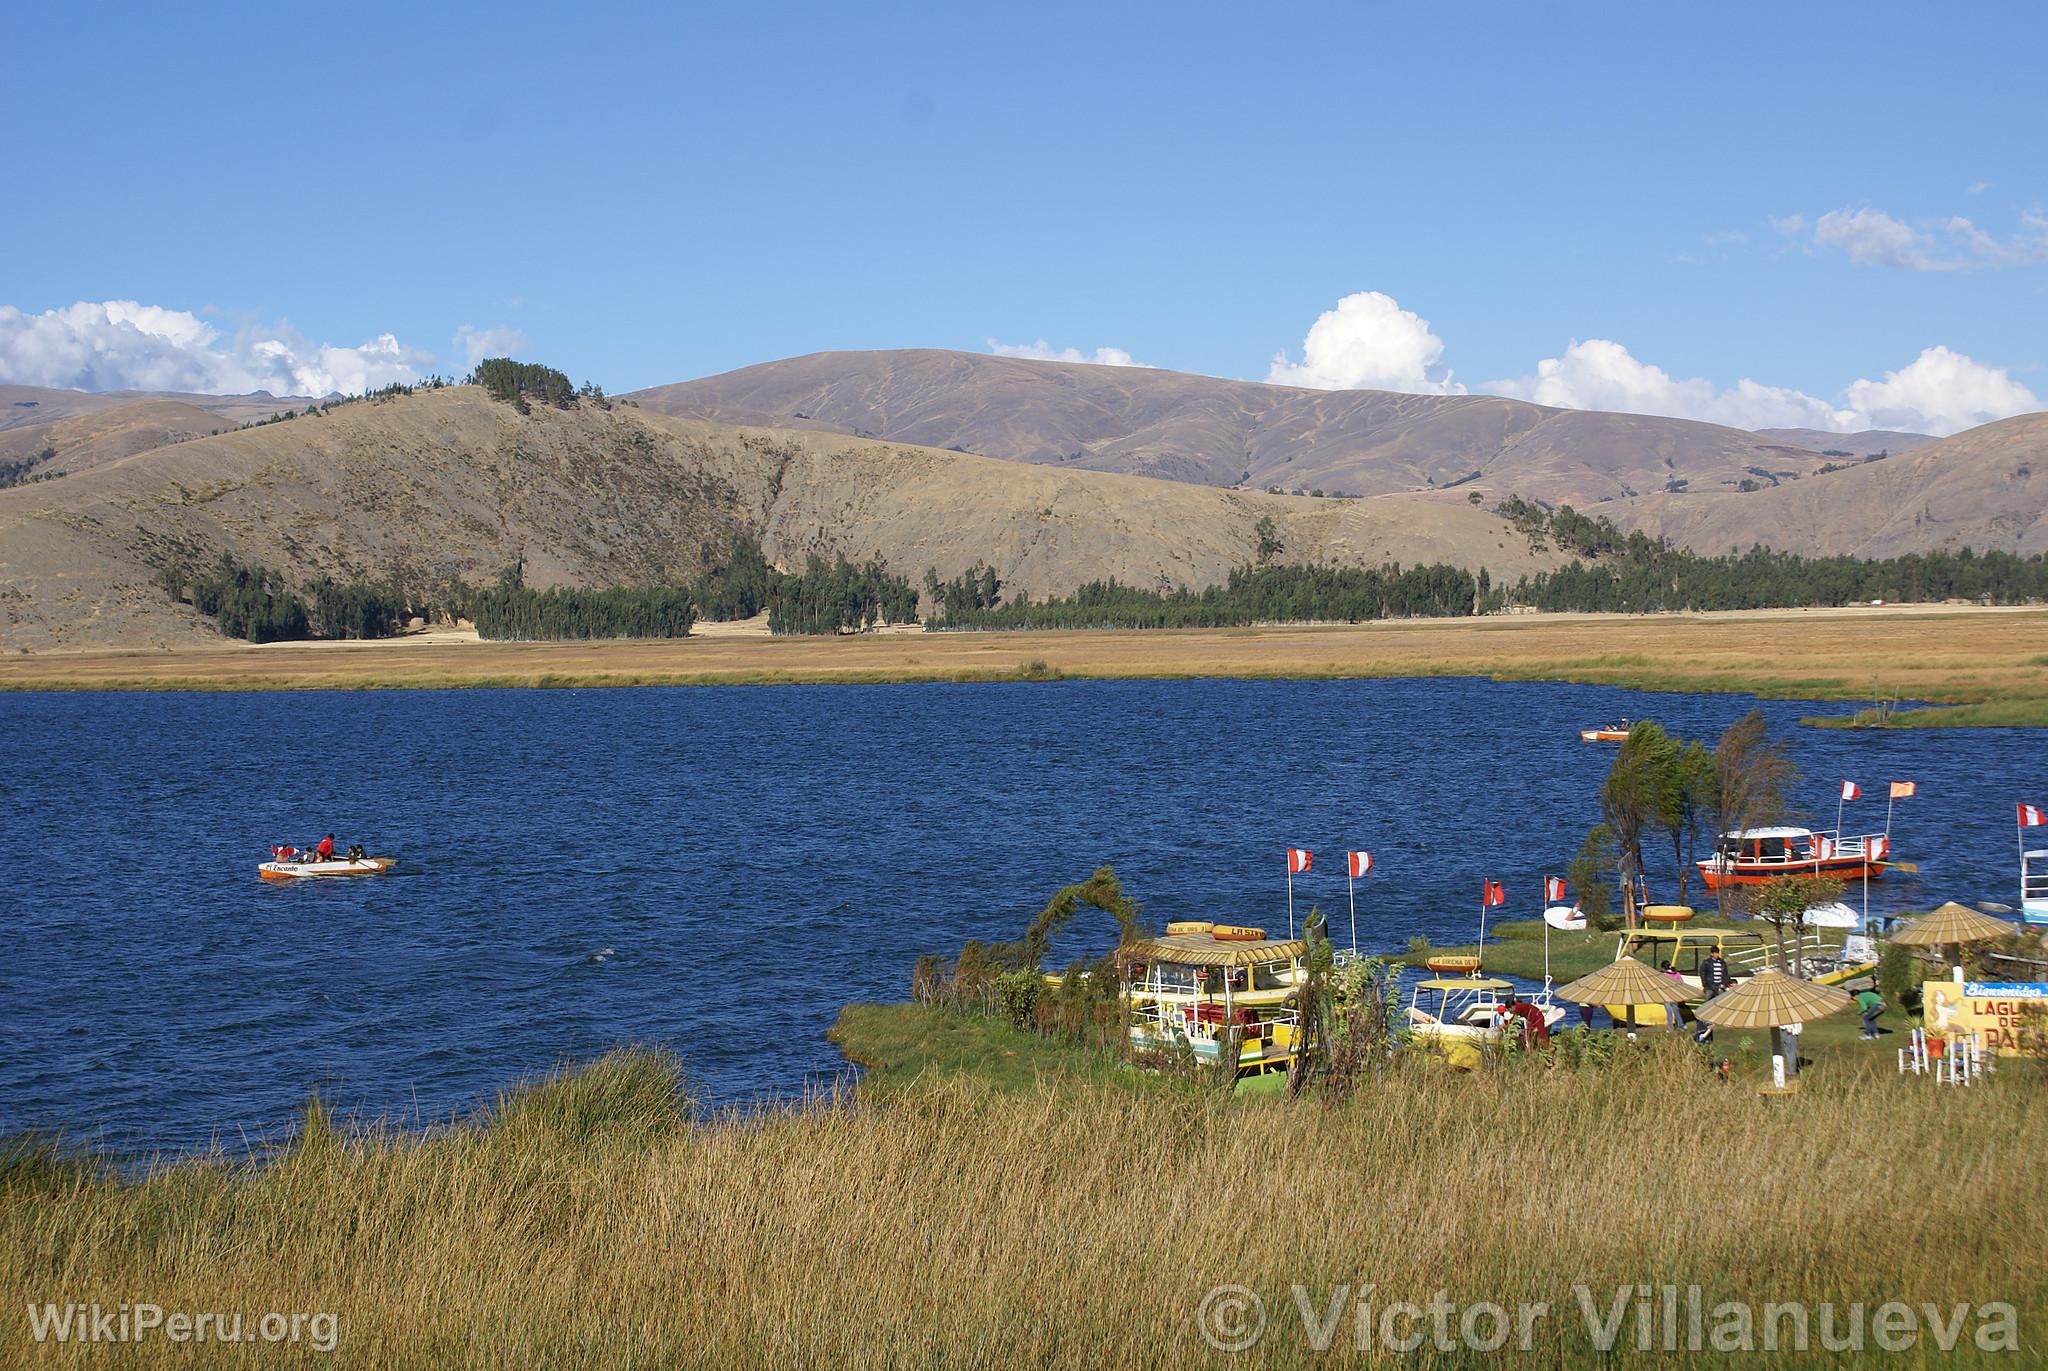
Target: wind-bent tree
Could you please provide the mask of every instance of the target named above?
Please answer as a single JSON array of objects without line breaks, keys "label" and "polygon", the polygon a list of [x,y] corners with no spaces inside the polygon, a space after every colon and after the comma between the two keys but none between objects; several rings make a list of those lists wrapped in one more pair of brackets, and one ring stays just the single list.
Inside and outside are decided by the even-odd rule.
[{"label": "wind-bent tree", "polygon": [[[1723,733],[1713,754],[1716,796],[1711,809],[1718,833],[1735,832],[1776,823],[1786,816],[1789,792],[1800,774],[1780,742],[1769,738],[1767,722],[1761,711],[1754,708]],[[1717,896],[1722,915],[1729,913],[1737,895],[1734,887],[1723,884]]]},{"label": "wind-bent tree", "polygon": [[1615,840],[1625,926],[1633,930],[1637,925],[1638,894],[1648,898],[1641,845],[1647,830],[1677,822],[1678,803],[1674,796],[1677,780],[1678,744],[1660,725],[1648,720],[1636,723],[1620,747],[1601,792],[1602,815]]}]

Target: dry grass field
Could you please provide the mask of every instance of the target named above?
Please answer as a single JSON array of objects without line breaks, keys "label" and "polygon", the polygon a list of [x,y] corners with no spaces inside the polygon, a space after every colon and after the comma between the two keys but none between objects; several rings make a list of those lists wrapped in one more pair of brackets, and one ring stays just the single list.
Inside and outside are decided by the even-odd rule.
[{"label": "dry grass field", "polygon": [[1654,616],[1545,615],[1191,631],[896,633],[821,639],[721,633],[674,640],[486,644],[448,634],[372,643],[201,646],[174,650],[20,654],[0,658],[0,689],[337,689],[484,686],[581,686],[1187,677],[1301,678],[1474,676],[1612,684],[1657,690],[1724,691],[1866,703],[1880,696],[1965,706],[1903,717],[1909,723],[2048,724],[2048,611],[1936,607],[1875,608]]},{"label": "dry grass field", "polygon": [[[1189,1086],[1148,1090],[1079,1075],[1009,1089],[961,1075],[931,1075],[873,1100],[862,1094],[692,1123],[665,1056],[618,1052],[580,1073],[511,1095],[476,1123],[428,1133],[338,1131],[315,1111],[299,1139],[266,1164],[187,1160],[126,1180],[32,1151],[0,1167],[0,1359],[12,1365],[784,1367],[1406,1366],[1727,1364],[1687,1353],[1686,1292],[1751,1308],[1759,1350],[1766,1303],[1803,1306],[1809,1351],[1780,1319],[1780,1351],[1737,1359],[1775,1366],[1839,1364],[1820,1344],[1824,1301],[1839,1332],[1861,1319],[1866,1357],[1894,1365],[2040,1364],[2044,1276],[2026,1251],[2048,1215],[2025,1162],[2048,1146],[2036,1079],[2015,1068],[1965,1092],[1883,1074],[1816,1072],[1801,1095],[1773,1101],[1709,1080],[1691,1052],[1665,1041],[1603,1067],[1500,1070],[1470,1077],[1407,1068],[1343,1101],[1231,1098]],[[176,1310],[323,1313],[297,1343],[177,1348],[163,1338],[124,1348],[30,1345],[23,1309],[46,1302],[147,1303]],[[1429,1330],[1413,1354],[1388,1349],[1411,1325],[1380,1322],[1398,1300],[1425,1306],[1439,1290],[1453,1304],[1545,1302],[1524,1352],[1511,1325],[1504,1353],[1464,1346],[1455,1312],[1444,1351]],[[1681,1292],[1669,1351],[1658,1297],[1639,1307],[1626,1290],[1616,1352],[1598,1358],[1576,1285],[1605,1319],[1621,1286]],[[1904,1300],[1922,1327],[1912,1351],[1882,1357],[1870,1339],[1874,1310]],[[1265,1333],[1235,1356],[1202,1336],[1243,1336],[1248,1309],[1203,1301],[1220,1285],[1242,1286],[1264,1303]],[[1987,1302],[2005,1302],[2019,1354],[1981,1355]],[[1924,1309],[1948,1320],[1967,1301],[1955,1356],[1937,1351]],[[1323,1353],[1292,1292],[1299,1284],[1317,1321],[1349,1287]],[[1639,1308],[1651,1317],[1649,1349],[1638,1347]]]}]

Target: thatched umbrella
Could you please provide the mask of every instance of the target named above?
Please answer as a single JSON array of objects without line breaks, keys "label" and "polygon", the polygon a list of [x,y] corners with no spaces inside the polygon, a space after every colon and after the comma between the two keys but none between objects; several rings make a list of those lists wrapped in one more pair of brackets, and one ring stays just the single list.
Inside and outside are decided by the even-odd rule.
[{"label": "thatched umbrella", "polygon": [[2008,936],[2014,932],[2013,925],[1951,901],[1927,915],[1914,919],[1891,937],[1890,941],[1911,946],[1955,946],[1958,950],[1956,960],[1960,961],[1960,947],[1964,944]]},{"label": "thatched umbrella", "polygon": [[1694,992],[1681,980],[1653,971],[1635,958],[1623,957],[1563,987],[1556,992],[1559,997],[1574,1003],[1607,1006],[1621,1005],[1627,1008],[1627,1029],[1632,1033],[1635,1027],[1635,1008],[1639,1005],[1679,1005],[1692,998]]},{"label": "thatched umbrella", "polygon": [[1853,998],[1842,990],[1793,976],[1773,966],[1759,971],[1704,1004],[1697,1010],[1697,1018],[1713,1027],[1748,1029],[1767,1027],[1771,1029],[1773,1057],[1783,1059],[1783,1026],[1801,1024],[1830,1015],[1852,1006]]}]

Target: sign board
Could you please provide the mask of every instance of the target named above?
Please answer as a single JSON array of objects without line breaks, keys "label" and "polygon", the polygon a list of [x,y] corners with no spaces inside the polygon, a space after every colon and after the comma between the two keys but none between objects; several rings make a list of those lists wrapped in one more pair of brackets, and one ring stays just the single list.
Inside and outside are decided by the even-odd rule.
[{"label": "sign board", "polygon": [[2048,1041],[2048,983],[2016,983],[1929,981],[1922,984],[1925,1030],[1931,1038],[1966,1038],[1973,1032],[1980,1033],[1984,1047],[2006,1057],[2022,1055],[2023,1030],[2029,1030],[2038,1052]]}]

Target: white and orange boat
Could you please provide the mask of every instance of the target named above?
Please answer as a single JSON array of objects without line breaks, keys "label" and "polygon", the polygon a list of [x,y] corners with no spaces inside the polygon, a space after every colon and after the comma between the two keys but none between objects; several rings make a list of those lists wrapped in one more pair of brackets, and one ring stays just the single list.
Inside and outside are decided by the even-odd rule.
[{"label": "white and orange boat", "polygon": [[1582,729],[1579,735],[1582,741],[1591,743],[1604,742],[1620,742],[1626,740],[1630,732],[1630,724],[1625,720],[1618,725]]},{"label": "white and orange boat", "polygon": [[362,876],[383,874],[396,866],[398,858],[357,856],[322,860],[312,853],[303,853],[293,847],[272,848],[273,860],[259,864],[259,877],[268,880],[288,880],[306,878]]},{"label": "white and orange boat", "polygon": [[1828,875],[1847,881],[1881,878],[1889,862],[1889,838],[1883,833],[1848,837],[1791,826],[1769,826],[1722,834],[1714,855],[1697,863],[1709,890],[1764,883],[1788,875]]}]

